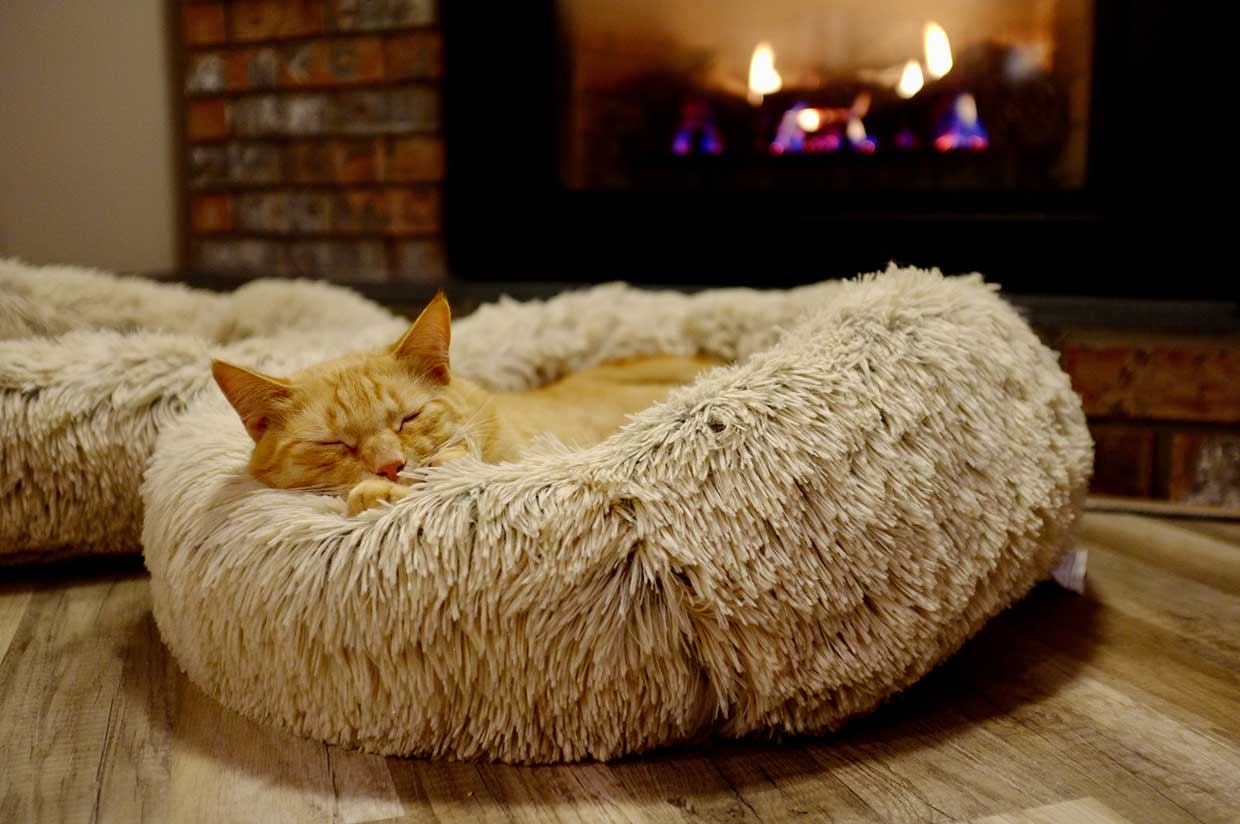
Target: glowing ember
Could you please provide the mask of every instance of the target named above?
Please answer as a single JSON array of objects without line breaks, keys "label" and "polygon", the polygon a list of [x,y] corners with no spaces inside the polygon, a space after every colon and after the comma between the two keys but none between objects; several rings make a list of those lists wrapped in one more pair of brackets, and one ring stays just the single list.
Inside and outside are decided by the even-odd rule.
[{"label": "glowing ember", "polygon": [[774,53],[770,43],[762,42],[756,46],[751,58],[748,81],[750,101],[755,104],[760,103],[764,96],[779,91],[782,86],[782,79],[774,66]]},{"label": "glowing ember", "polygon": [[897,95],[905,99],[911,98],[921,90],[924,84],[924,77],[919,61],[911,60],[906,63],[896,88]]},{"label": "glowing ember", "polygon": [[847,147],[862,154],[872,154],[877,148],[877,142],[868,132],[861,118],[869,109],[871,98],[867,93],[862,93],[849,108],[813,108],[802,102],[796,103],[784,113],[768,150],[773,155],[827,153],[835,152]]},{"label": "glowing ember", "polygon": [[806,140],[804,150],[808,153],[830,153],[839,150],[843,144],[843,140],[838,131],[833,130],[822,134],[814,136]]},{"label": "glowing ember", "polygon": [[854,150],[866,154],[871,154],[877,149],[877,143],[868,133],[860,118],[851,118],[846,126],[845,133]]},{"label": "glowing ember", "polygon": [[924,44],[926,72],[932,79],[938,79],[950,72],[953,66],[953,59],[949,40],[945,31],[940,25],[934,22],[930,22],[925,25],[924,32]]},{"label": "glowing ember", "polygon": [[717,132],[714,127],[710,127],[696,135],[688,129],[683,129],[677,132],[674,138],[672,146],[672,152],[677,155],[684,156],[695,153],[695,148],[699,154],[717,155],[722,153],[723,147]]},{"label": "glowing ember", "polygon": [[721,135],[715,123],[709,104],[699,99],[690,99],[682,105],[679,127],[674,136],[671,148],[673,154],[684,156],[693,154],[719,155],[723,150],[723,143]]},{"label": "glowing ember", "polygon": [[934,140],[934,148],[941,152],[960,150],[981,151],[986,149],[989,143],[987,134],[980,121],[975,97],[968,93],[963,93],[957,97],[947,115],[940,133]]},{"label": "glowing ember", "polygon": [[799,120],[804,112],[809,110],[805,103],[799,102],[788,109],[782,116],[774,137],[769,147],[770,154],[780,155],[786,152],[799,153],[806,150],[806,132],[799,124]]},{"label": "glowing ember", "polygon": [[918,144],[918,140],[912,131],[908,128],[904,128],[896,134],[893,142],[898,149],[905,150],[910,150],[916,148]]},{"label": "glowing ember", "polygon": [[806,108],[801,110],[796,117],[796,123],[804,132],[815,132],[822,126],[822,117],[819,111],[813,108]]}]

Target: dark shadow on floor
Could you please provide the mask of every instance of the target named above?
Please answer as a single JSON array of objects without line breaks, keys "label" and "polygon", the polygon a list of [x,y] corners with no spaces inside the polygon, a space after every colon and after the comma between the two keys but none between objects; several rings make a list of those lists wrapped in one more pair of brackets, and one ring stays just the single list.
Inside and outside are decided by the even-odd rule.
[{"label": "dark shadow on floor", "polygon": [[138,554],[105,554],[56,557],[40,553],[26,553],[19,555],[3,555],[5,563],[0,566],[0,585],[11,591],[27,588],[32,589],[43,589],[75,585],[101,579],[145,573],[142,555]]}]

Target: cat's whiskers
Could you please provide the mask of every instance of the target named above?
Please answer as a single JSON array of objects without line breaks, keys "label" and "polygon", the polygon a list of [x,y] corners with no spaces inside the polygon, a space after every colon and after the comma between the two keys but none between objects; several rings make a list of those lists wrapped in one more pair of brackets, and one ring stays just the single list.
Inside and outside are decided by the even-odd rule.
[{"label": "cat's whiskers", "polygon": [[476,457],[480,457],[482,452],[479,442],[479,438],[493,431],[494,423],[486,426],[461,427],[449,438],[442,443],[434,452],[427,456],[422,465],[430,465],[435,459],[459,446],[463,446]]},{"label": "cat's whiskers", "polygon": [[351,489],[351,485],[347,484],[310,484],[288,487],[297,491],[323,495],[340,496],[346,494]]},{"label": "cat's whiskers", "polygon": [[481,454],[481,450],[473,437],[491,433],[498,426],[494,420],[480,425],[478,419],[482,414],[490,409],[494,402],[494,398],[489,398],[472,412],[469,417],[458,426],[454,432],[437,447],[435,451],[429,454],[422,464],[423,467],[428,466],[438,457],[446,451],[462,443],[478,458]]}]

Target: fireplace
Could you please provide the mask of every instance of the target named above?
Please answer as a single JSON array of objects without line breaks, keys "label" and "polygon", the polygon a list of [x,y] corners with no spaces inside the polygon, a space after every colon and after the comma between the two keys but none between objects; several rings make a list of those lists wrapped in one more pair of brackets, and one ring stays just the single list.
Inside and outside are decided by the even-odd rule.
[{"label": "fireplace", "polygon": [[567,93],[562,111],[561,183],[571,190],[724,191],[813,192],[834,200],[854,193],[969,192],[1078,192],[1086,186],[1093,43],[1092,0],[957,0],[951,3],[796,0],[689,2],[634,0],[621,4],[562,0]]},{"label": "fireplace", "polygon": [[1165,3],[1097,0],[897,0],[881,4],[855,0],[628,0],[541,0],[488,8],[486,15],[444,3],[446,47],[445,124],[448,150],[444,217],[449,265],[463,279],[592,281],[614,278],[673,284],[786,285],[884,267],[888,261],[981,271],[1015,292],[1219,298],[1228,289],[1191,268],[1188,220],[1174,202],[1180,168],[1194,151],[1176,139],[1174,107],[1188,83],[1190,46],[1172,42]]}]

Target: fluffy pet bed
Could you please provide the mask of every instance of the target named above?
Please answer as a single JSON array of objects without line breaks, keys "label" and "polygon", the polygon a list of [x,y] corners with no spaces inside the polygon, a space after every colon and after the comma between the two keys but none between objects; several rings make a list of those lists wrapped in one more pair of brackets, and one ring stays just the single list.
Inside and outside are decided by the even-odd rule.
[{"label": "fluffy pet bed", "polygon": [[0,564],[50,559],[75,554],[138,551],[141,521],[140,480],[158,430],[212,383],[209,366],[212,355],[256,363],[314,345],[343,351],[355,343],[343,330],[399,326],[388,312],[346,290],[306,281],[257,281],[227,296],[73,267],[32,267],[13,260],[0,260]]},{"label": "fluffy pet bed", "polygon": [[399,504],[348,520],[338,499],[260,487],[243,469],[252,442],[222,398],[207,394],[160,436],[143,489],[147,512],[143,536],[157,625],[191,680],[233,710],[304,735],[380,753],[541,762],[613,757],[708,734],[791,733],[828,731],[916,681],[1049,572],[1066,547],[1084,496],[1093,451],[1079,403],[1057,361],[1012,309],[978,278],[944,279],[936,272],[892,270],[882,275],[783,292],[716,291],[690,297],[605,287],[540,303],[489,306],[457,326],[453,368],[496,387],[534,386],[572,369],[634,352],[706,352],[739,361],[701,376],[597,447],[571,451],[551,443],[520,462],[492,466],[466,460],[426,472],[424,486]]}]

